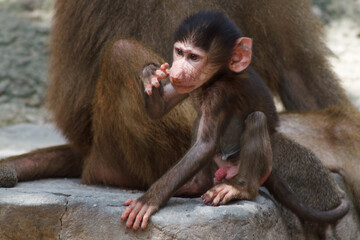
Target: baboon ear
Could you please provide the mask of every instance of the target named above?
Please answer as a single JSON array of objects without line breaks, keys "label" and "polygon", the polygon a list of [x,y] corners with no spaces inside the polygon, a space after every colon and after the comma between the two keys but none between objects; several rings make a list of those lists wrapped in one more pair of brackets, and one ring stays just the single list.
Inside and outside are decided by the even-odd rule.
[{"label": "baboon ear", "polygon": [[230,61],[229,65],[229,69],[234,72],[238,73],[246,69],[249,65],[251,61],[252,53],[252,38],[242,37],[238,39],[237,38],[236,44],[233,51],[233,55]]}]

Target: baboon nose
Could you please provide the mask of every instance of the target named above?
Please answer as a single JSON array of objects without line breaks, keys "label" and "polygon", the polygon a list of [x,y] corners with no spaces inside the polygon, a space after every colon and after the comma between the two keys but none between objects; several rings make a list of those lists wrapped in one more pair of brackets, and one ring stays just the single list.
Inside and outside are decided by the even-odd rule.
[{"label": "baboon nose", "polygon": [[182,79],[180,78],[172,77],[171,79],[172,83],[177,84],[178,84],[182,82]]}]

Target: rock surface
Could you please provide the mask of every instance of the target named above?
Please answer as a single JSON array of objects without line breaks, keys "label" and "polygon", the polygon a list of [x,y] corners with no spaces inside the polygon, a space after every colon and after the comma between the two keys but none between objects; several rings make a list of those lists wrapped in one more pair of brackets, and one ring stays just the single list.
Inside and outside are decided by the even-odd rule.
[{"label": "rock surface", "polygon": [[[205,206],[199,198],[191,199],[172,198],[167,205],[151,218],[151,223],[146,231],[127,229],[120,220],[120,216],[125,208],[122,203],[128,199],[140,196],[140,192],[111,188],[80,185],[79,179],[59,179],[57,180],[42,180],[17,184],[17,188],[7,189],[0,189],[0,239],[89,239],[205,239],[318,239],[317,226],[309,224],[302,225],[292,214],[278,206],[271,198],[265,190],[261,190],[260,195],[253,201],[238,201],[229,205],[217,207]],[[360,234],[355,214],[351,213],[341,220],[337,227],[329,226],[326,232],[327,239],[356,239]]]},{"label": "rock surface", "polygon": [[[19,183],[15,188],[0,188],[0,240],[15,239],[19,240],[44,239],[153,239],[274,239],[278,240],[299,239],[320,239],[319,226],[307,223],[303,224],[291,213],[277,204],[265,189],[261,189],[260,194],[254,201],[237,201],[225,206],[216,207],[206,206],[202,203],[200,198],[190,199],[172,198],[167,205],[151,218],[151,223],[145,231],[140,230],[136,232],[131,229],[126,229],[125,225],[120,221],[120,216],[125,208],[122,203],[128,199],[138,197],[142,192],[99,186],[88,186],[80,184],[79,179],[49,179],[36,181]],[[64,143],[63,139],[56,132],[51,125],[40,126],[29,124],[0,128],[0,152],[1,156],[20,153],[35,148]],[[325,236],[329,239],[353,240],[360,236],[360,225],[359,220],[352,206],[351,212],[339,222],[337,226],[327,226]],[[345,189],[341,177],[334,175],[341,187]]]}]

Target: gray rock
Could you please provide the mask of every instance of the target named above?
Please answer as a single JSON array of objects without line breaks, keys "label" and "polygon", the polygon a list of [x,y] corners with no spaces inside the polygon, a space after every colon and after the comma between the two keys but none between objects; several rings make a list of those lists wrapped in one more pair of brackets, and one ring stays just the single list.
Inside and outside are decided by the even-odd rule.
[{"label": "gray rock", "polygon": [[[236,201],[226,206],[214,207],[204,205],[200,198],[189,199],[171,198],[167,205],[152,217],[148,229],[144,231],[140,230],[136,232],[131,229],[127,229],[120,219],[121,214],[125,208],[122,204],[126,200],[140,196],[141,192],[100,186],[88,186],[80,184],[80,179],[49,179],[29,182],[21,182],[14,188],[0,188],[0,239],[96,239],[199,239],[274,239],[278,240],[299,239],[319,239],[321,227],[316,224],[302,223],[293,214],[276,203],[268,192],[262,188],[258,197],[253,201]],[[2,156],[22,153],[31,149],[64,143],[64,139],[57,133],[51,125],[40,126],[28,124],[0,128],[0,152]],[[326,226],[324,236],[328,239],[354,240],[360,236],[360,222],[352,205],[351,212],[346,216],[335,226]],[[341,188],[346,190],[340,176],[334,175]]]},{"label": "gray rock", "polygon": [[[215,207],[204,205],[199,198],[191,199],[172,198],[166,206],[153,216],[147,231],[127,229],[120,219],[121,214],[125,208],[122,203],[128,199],[140,196],[138,192],[113,188],[99,187],[81,185],[77,179],[62,179],[60,180],[43,180],[23,183],[19,183],[17,187],[9,189],[0,189],[0,239],[128,239],[278,239],[318,239],[317,226],[313,224],[301,224],[296,217],[273,202],[265,190],[261,190],[260,195],[253,201],[238,201],[225,206]],[[326,233],[327,239],[355,239],[360,234],[358,226],[354,220],[356,214],[352,212],[339,222],[338,227],[328,226]]]}]

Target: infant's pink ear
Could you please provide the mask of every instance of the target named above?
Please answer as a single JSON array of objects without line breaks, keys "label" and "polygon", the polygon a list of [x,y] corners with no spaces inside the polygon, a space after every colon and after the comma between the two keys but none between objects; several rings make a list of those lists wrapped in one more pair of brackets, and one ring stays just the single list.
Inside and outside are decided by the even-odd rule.
[{"label": "infant's pink ear", "polygon": [[229,65],[229,69],[234,72],[238,73],[244,70],[250,65],[252,54],[252,39],[250,38],[244,37],[240,37],[236,42],[231,60]]}]

